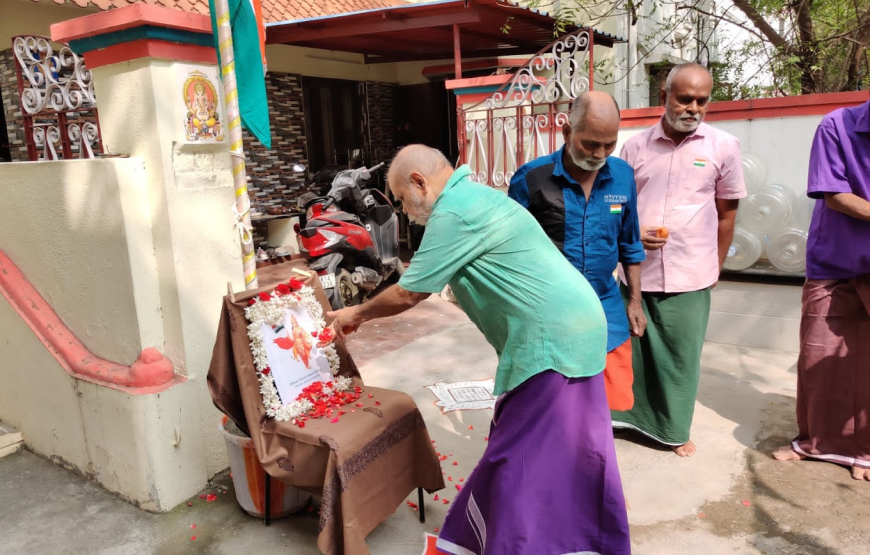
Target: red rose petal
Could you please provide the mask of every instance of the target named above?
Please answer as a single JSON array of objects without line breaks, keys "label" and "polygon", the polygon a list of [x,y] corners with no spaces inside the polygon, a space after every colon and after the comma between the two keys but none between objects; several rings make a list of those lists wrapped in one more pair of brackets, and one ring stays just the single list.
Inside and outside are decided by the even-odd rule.
[{"label": "red rose petal", "polygon": [[436,533],[439,532],[439,528],[435,527],[437,528],[434,528],[434,532]]},{"label": "red rose petal", "polygon": [[381,402],[379,401],[375,401],[375,403],[373,403],[377,406],[380,406],[381,404]]},{"label": "red rose petal", "polygon": [[699,512],[698,515],[698,517],[702,519],[706,518],[706,514],[703,512]]},{"label": "red rose petal", "polygon": [[356,407],[361,408],[363,407],[363,403],[358,403],[357,402]]},{"label": "red rose petal", "polygon": [[248,301],[248,305],[251,306],[255,304],[256,302],[256,300],[252,298]]},{"label": "red rose petal", "polygon": [[369,393],[371,394],[368,394],[368,396],[369,398],[373,398],[373,394]]},{"label": "red rose petal", "polygon": [[458,466],[458,462],[456,461],[455,460],[452,464],[454,465],[452,466]]},{"label": "red rose petal", "polygon": [[435,494],[433,499],[434,501],[438,501],[440,499],[438,494]]},{"label": "red rose petal", "polygon": [[458,484],[455,485],[455,486],[457,490],[457,491],[461,491],[462,490],[462,486]]},{"label": "red rose petal", "polygon": [[484,441],[488,442],[489,441],[489,437],[488,436],[484,436]]},{"label": "red rose petal", "polygon": [[331,419],[331,423],[337,423],[339,420],[339,418],[337,417]]},{"label": "red rose petal", "polygon": [[194,535],[195,536],[191,536],[190,540],[193,541],[197,540],[196,539],[196,536]]},{"label": "red rose petal", "polygon": [[453,481],[452,477],[448,476],[448,481]]},{"label": "red rose petal", "polygon": [[190,527],[191,529],[195,529],[196,528],[196,524],[191,524]]},{"label": "red rose petal", "polygon": [[469,430],[473,430],[474,429],[472,425],[468,426],[468,428]]},{"label": "red rose petal", "polygon": [[266,367],[268,368],[263,369],[261,373],[264,375],[269,375],[271,371],[270,367]]},{"label": "red rose petal", "polygon": [[193,503],[192,502],[188,502],[188,507],[192,507],[193,505]]},{"label": "red rose petal", "polygon": [[450,500],[445,498],[445,499],[442,500],[443,504],[449,504]]},{"label": "red rose petal", "polygon": [[265,292],[262,292],[258,294],[259,299],[263,301],[268,301],[272,298],[270,294]]},{"label": "red rose petal", "polygon": [[742,504],[747,507],[751,506],[751,502],[746,500],[745,500],[741,502],[743,503]]},{"label": "red rose petal", "polygon": [[212,502],[217,500],[217,495],[215,494],[208,494],[206,497],[206,501],[208,502]]},{"label": "red rose petal", "polygon": [[303,287],[303,283],[299,280],[295,278],[291,278],[288,283],[289,287],[293,290],[296,291],[302,288]]}]

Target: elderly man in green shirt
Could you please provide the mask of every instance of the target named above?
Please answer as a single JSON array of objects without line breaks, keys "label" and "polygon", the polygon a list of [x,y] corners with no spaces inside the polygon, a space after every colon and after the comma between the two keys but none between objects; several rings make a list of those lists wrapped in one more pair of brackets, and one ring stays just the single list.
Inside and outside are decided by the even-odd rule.
[{"label": "elderly man in green shirt", "polygon": [[388,185],[412,221],[427,225],[422,244],[399,282],[365,304],[333,312],[333,328],[338,336],[355,331],[363,322],[404,312],[450,284],[456,299],[499,355],[494,394],[498,396],[486,451],[449,511],[436,545],[441,552],[460,555],[500,555],[509,554],[562,555],[579,553],[630,554],[629,532],[602,373],[605,364],[607,333],[605,316],[598,297],[584,277],[559,252],[529,212],[502,193],[472,181],[469,167],[454,168],[439,151],[419,144],[402,148],[389,169]]}]

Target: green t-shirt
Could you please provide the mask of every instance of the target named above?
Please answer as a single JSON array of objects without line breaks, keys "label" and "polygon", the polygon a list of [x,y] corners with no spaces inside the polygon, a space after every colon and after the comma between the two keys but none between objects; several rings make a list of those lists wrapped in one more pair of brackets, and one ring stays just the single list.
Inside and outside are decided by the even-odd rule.
[{"label": "green t-shirt", "polygon": [[470,168],[463,166],[454,172],[434,206],[420,247],[398,284],[406,290],[421,293],[438,293],[449,283],[459,304],[495,349],[499,358],[494,391],[495,395],[511,390],[539,372],[554,370],[568,377],[584,377],[598,374],[605,366],[607,331],[606,319],[598,297],[588,282],[557,249],[530,213],[503,193],[472,181]]}]

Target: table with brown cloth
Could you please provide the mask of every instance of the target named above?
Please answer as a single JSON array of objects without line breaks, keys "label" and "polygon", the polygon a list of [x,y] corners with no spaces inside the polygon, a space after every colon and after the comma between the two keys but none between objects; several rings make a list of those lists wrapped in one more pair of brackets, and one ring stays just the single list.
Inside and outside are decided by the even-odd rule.
[{"label": "table with brown cloth", "polygon": [[[343,342],[337,341],[336,346],[341,362],[340,375],[351,377],[363,388],[359,408],[354,404],[343,408],[346,412],[335,424],[328,418],[308,420],[303,429],[289,422],[278,422],[267,416],[260,392],[260,385],[250,348],[244,311],[250,298],[263,291],[270,292],[277,284],[298,276],[291,268],[309,271],[304,259],[265,268],[260,275],[261,288],[225,297],[207,382],[215,405],[252,438],[257,456],[267,473],[293,487],[322,497],[318,547],[325,555],[367,555],[366,536],[399,506],[419,486],[431,493],[445,487],[438,458],[419,410],[411,397],[401,392],[365,386],[354,363]],[[305,284],[311,285],[326,314],[330,303],[315,276]]]}]

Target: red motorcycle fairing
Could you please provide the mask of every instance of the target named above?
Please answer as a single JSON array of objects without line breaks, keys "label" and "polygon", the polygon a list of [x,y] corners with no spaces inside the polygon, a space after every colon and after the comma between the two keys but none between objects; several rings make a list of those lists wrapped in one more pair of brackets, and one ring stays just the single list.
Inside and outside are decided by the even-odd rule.
[{"label": "red motorcycle fairing", "polygon": [[345,237],[348,244],[361,251],[367,248],[374,248],[374,243],[369,233],[364,227],[323,217],[319,217],[315,219],[328,222],[337,227],[323,227],[317,228],[317,232],[311,237],[300,236],[303,246],[307,250],[310,257],[315,258],[330,252],[322,247],[329,241],[318,232],[323,231],[330,231],[336,233]]}]

